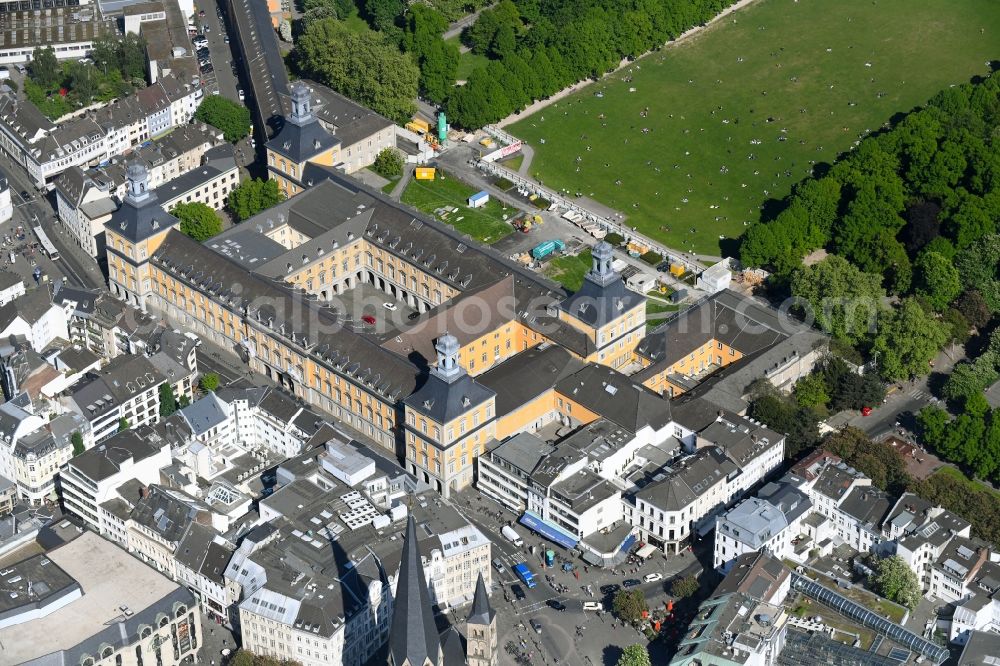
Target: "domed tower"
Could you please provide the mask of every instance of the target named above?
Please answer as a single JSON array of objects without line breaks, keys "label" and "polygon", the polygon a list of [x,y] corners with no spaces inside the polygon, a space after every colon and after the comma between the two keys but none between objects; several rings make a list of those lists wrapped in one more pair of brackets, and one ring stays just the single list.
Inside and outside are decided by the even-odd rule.
[{"label": "domed tower", "polygon": [[147,169],[142,163],[134,162],[126,168],[128,187],[124,201],[105,224],[105,242],[109,271],[109,289],[118,297],[145,310],[147,297],[153,292],[148,262],[170,230],[179,224],[179,220],[164,209],[158,202],[155,191],[149,189],[149,177]]},{"label": "domed tower", "polygon": [[592,267],[586,274],[581,288],[559,303],[559,319],[584,332],[592,343],[591,350],[584,360],[618,368],[629,363],[633,358],[633,351],[645,334],[645,296],[627,288],[619,272],[614,269],[614,250],[608,242],[601,241],[592,249]]},{"label": "domed tower", "polygon": [[453,491],[463,489],[473,482],[475,458],[482,453],[495,434],[495,392],[475,381],[459,363],[460,343],[454,335],[446,333],[436,340],[437,361],[423,385],[404,400],[407,469],[447,497]]},{"label": "domed tower", "polygon": [[295,82],[290,87],[290,113],[285,117],[286,121],[278,133],[265,145],[269,178],[276,181],[286,196],[292,196],[306,188],[302,173],[309,163],[327,166],[333,166],[340,162],[340,141],[323,127],[313,113],[312,91],[304,82]]}]

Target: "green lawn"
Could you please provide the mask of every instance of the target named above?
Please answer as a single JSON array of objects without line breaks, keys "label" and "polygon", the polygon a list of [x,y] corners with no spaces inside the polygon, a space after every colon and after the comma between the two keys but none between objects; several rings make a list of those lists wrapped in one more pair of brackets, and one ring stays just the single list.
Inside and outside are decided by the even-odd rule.
[{"label": "green lawn", "polygon": [[[485,66],[490,60],[484,55],[478,55],[470,52],[460,53],[456,79],[459,81],[464,81],[474,69],[480,66]],[[455,36],[445,41],[453,44],[461,49],[462,45],[459,36]]]},{"label": "green lawn", "polygon": [[499,162],[504,166],[516,172],[520,168],[524,158],[524,153],[519,152],[510,158]]},{"label": "green lawn", "polygon": [[[478,190],[438,169],[438,178],[432,181],[411,180],[402,194],[401,201],[437,218],[461,232],[484,244],[491,244],[513,232],[513,227],[503,219],[504,214],[510,219],[517,213],[515,209],[505,208],[493,198],[484,206],[476,209],[469,208],[466,204],[468,197]],[[447,206],[459,208],[457,212],[444,214],[435,214],[436,210]]]},{"label": "green lawn", "polygon": [[651,330],[662,323],[664,319],[681,309],[681,305],[670,303],[648,294],[646,308],[647,330]]},{"label": "green lawn", "polygon": [[371,28],[365,20],[359,16],[359,15],[356,9],[351,15],[341,20],[351,32],[361,34],[371,31]]},{"label": "green lawn", "polygon": [[397,184],[399,180],[399,177],[392,177],[386,184],[382,186],[381,190],[386,194],[390,194]]},{"label": "green lawn", "polygon": [[677,248],[719,255],[721,235],[737,238],[767,199],[785,197],[793,184],[807,175],[811,162],[831,162],[866,130],[875,130],[894,115],[920,105],[939,90],[988,71],[986,61],[997,58],[1000,35],[1000,2],[981,0],[760,0],[681,44],[650,55],[619,72],[513,125],[510,132],[530,143],[536,152],[531,169],[547,185],[587,195],[626,213],[630,225]]},{"label": "green lawn", "polygon": [[546,265],[544,272],[547,277],[563,285],[567,290],[574,292],[580,289],[585,274],[591,268],[592,260],[590,249],[586,249],[579,254],[574,256],[565,255],[554,258]]}]

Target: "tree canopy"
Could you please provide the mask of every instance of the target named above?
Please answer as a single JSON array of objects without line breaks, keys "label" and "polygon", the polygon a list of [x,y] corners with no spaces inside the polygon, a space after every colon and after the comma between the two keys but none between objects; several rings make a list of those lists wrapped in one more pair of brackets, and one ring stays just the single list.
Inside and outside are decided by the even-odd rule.
[{"label": "tree canopy", "polygon": [[617,592],[613,600],[613,609],[615,613],[622,621],[630,623],[638,622],[642,617],[642,613],[648,609],[644,594],[640,588],[634,588],[630,590],[621,590]]},{"label": "tree canopy", "polygon": [[165,382],[159,386],[159,396],[160,400],[159,415],[164,418],[169,416],[177,410],[177,403],[172,384]]},{"label": "tree canopy", "polygon": [[403,157],[400,151],[395,148],[387,147],[380,151],[376,157],[372,167],[375,172],[387,178],[397,177],[402,174],[404,163]]},{"label": "tree canopy", "polygon": [[906,490],[911,482],[903,457],[894,447],[887,443],[873,441],[861,430],[848,426],[837,432],[830,434],[824,441],[822,445],[824,449],[840,457],[849,465],[857,469],[870,478],[874,486],[894,494],[898,494]]},{"label": "tree canopy", "polygon": [[693,575],[689,575],[682,578],[678,578],[672,583],[671,590],[671,594],[676,597],[685,598],[690,597],[697,593],[700,587],[697,577]]},{"label": "tree canopy", "polygon": [[838,255],[831,255],[819,263],[797,270],[792,277],[791,294],[802,301],[802,308],[807,316],[815,319],[816,325],[833,336],[853,344],[868,336],[873,328],[885,294],[881,276],[865,273]]},{"label": "tree canopy", "polygon": [[913,610],[921,599],[921,588],[916,575],[906,562],[900,556],[892,556],[878,561],[871,582],[877,593],[886,598]]},{"label": "tree canopy", "polygon": [[643,644],[634,644],[625,647],[617,662],[617,666],[651,666],[651,662],[648,650]]},{"label": "tree canopy", "polygon": [[244,181],[230,192],[227,200],[227,204],[231,212],[241,221],[245,220],[254,215],[283,201],[286,197],[274,180],[251,179]]},{"label": "tree canopy", "polygon": [[212,207],[200,202],[183,202],[175,205],[170,212],[180,220],[180,231],[195,240],[201,242],[222,232],[222,222]]},{"label": "tree canopy", "polygon": [[234,143],[247,136],[250,131],[251,125],[250,113],[248,108],[220,95],[205,95],[195,114],[195,118],[216,128],[223,132],[225,140]]},{"label": "tree canopy", "polygon": [[218,374],[211,372],[209,372],[202,375],[199,381],[199,385],[202,390],[206,392],[213,392],[219,387],[220,381]]},{"label": "tree canopy", "polygon": [[79,455],[85,451],[84,441],[82,435],[79,431],[74,431],[71,436],[71,442],[73,449],[73,457]]},{"label": "tree canopy", "polygon": [[889,381],[905,380],[928,374],[930,370],[930,362],[948,339],[948,332],[945,326],[926,312],[915,299],[905,299],[899,308],[880,318],[877,333],[873,342],[873,351],[877,353],[879,376]]},{"label": "tree canopy", "polygon": [[410,55],[403,53],[386,35],[373,32],[354,33],[341,22],[334,19],[321,19],[309,23],[298,41],[296,48],[296,63],[303,74],[320,82],[348,97],[397,122],[406,122],[415,111],[414,100],[417,95],[420,72]]}]

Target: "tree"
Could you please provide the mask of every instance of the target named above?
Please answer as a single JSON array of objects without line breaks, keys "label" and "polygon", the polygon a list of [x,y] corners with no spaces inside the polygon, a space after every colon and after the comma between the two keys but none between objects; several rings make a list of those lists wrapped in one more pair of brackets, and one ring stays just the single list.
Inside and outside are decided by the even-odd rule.
[{"label": "tree", "polygon": [[821,375],[815,374],[810,374],[797,382],[794,387],[793,392],[796,403],[801,407],[814,408],[819,408],[825,411],[826,405],[831,401],[826,384]]},{"label": "tree", "polygon": [[881,276],[862,272],[858,268],[837,255],[831,255],[822,261],[796,271],[792,278],[791,293],[801,301],[807,315],[814,317],[817,325],[838,339],[854,344],[870,335],[885,294]]},{"label": "tree", "polygon": [[877,353],[878,371],[881,377],[888,381],[898,381],[928,374],[931,361],[948,339],[946,327],[940,322],[928,315],[915,299],[905,299],[898,308],[880,319],[878,331],[873,344],[873,352]]},{"label": "tree", "polygon": [[180,219],[180,231],[196,241],[201,242],[222,232],[222,223],[215,211],[209,206],[200,202],[183,202],[175,205],[170,212],[176,217]]},{"label": "tree", "polygon": [[210,372],[203,374],[199,381],[200,388],[205,392],[214,392],[219,387],[220,381],[218,374]]},{"label": "tree", "polygon": [[71,437],[71,442],[73,449],[73,455],[74,457],[79,455],[85,451],[84,441],[82,435],[79,431],[74,431]]},{"label": "tree", "polygon": [[617,666],[651,666],[651,660],[646,646],[639,644],[634,644],[625,647],[622,654],[617,662]]},{"label": "tree", "polygon": [[752,400],[748,412],[752,418],[766,424],[772,429],[786,434],[785,454],[787,458],[794,458],[802,451],[815,445],[819,439],[818,416],[812,408],[799,407],[783,396],[779,395],[772,387],[773,393],[762,395]]},{"label": "tree", "polygon": [[36,47],[32,53],[32,59],[30,65],[32,78],[43,87],[49,88],[60,82],[62,72],[52,47]]},{"label": "tree", "polygon": [[124,432],[130,428],[130,422],[124,417],[120,417],[118,424],[118,432]]},{"label": "tree", "polygon": [[857,410],[867,406],[880,404],[885,396],[885,387],[875,373],[868,373],[860,374],[853,369],[841,358],[834,356],[830,356],[822,361],[819,366],[817,372],[822,377],[830,398],[829,406],[834,412],[846,409]]},{"label": "tree", "polygon": [[256,214],[279,203],[285,199],[284,193],[279,189],[276,181],[272,180],[251,179],[243,182],[231,191],[227,199],[227,205],[240,222]]},{"label": "tree", "polygon": [[977,290],[992,312],[1000,312],[1000,279],[998,279],[998,265],[1000,265],[1000,235],[992,234],[980,239],[971,246],[964,252],[957,255],[955,261],[956,267],[966,288]]},{"label": "tree", "polygon": [[898,495],[910,485],[911,480],[906,470],[905,461],[900,453],[888,443],[872,441],[861,429],[846,427],[829,435],[822,444],[824,449],[840,457],[849,465],[854,467],[870,478],[876,487]]},{"label": "tree", "polygon": [[916,607],[921,597],[921,588],[916,575],[905,561],[900,556],[892,556],[881,560],[876,564],[874,573],[871,581],[875,591],[883,597],[912,609]]},{"label": "tree", "polygon": [[632,623],[638,622],[642,617],[643,612],[648,611],[648,607],[642,590],[638,588],[630,590],[621,590],[616,593],[613,602],[613,609],[616,614],[622,621]]},{"label": "tree", "polygon": [[921,254],[916,263],[916,292],[925,298],[936,310],[941,311],[962,292],[962,286],[958,271],[949,259],[936,252],[929,251]]},{"label": "tree", "polygon": [[403,157],[399,150],[388,146],[379,152],[372,166],[373,170],[379,174],[387,178],[396,177],[402,174],[404,163]]},{"label": "tree", "polygon": [[362,33],[353,32],[342,23],[333,19],[311,21],[299,39],[296,49],[298,67],[302,73],[329,86],[338,92],[398,122],[404,122],[411,117],[415,109],[414,102],[418,89],[419,70],[409,54],[402,53],[397,46],[384,35],[372,32]]},{"label": "tree", "polygon": [[676,597],[683,598],[690,597],[697,593],[700,587],[697,577],[692,574],[683,578],[679,578],[674,581],[671,587],[671,594]]},{"label": "tree", "polygon": [[234,143],[247,136],[250,130],[251,121],[249,109],[220,95],[205,95],[195,114],[196,119],[217,128],[223,132],[225,140]]},{"label": "tree", "polygon": [[993,314],[989,306],[983,298],[982,294],[976,289],[968,289],[961,294],[955,304],[956,309],[965,317],[971,327],[978,329],[982,329],[992,318]]},{"label": "tree", "polygon": [[159,415],[165,418],[177,411],[177,402],[172,385],[166,382],[159,386],[159,396],[160,400]]},{"label": "tree", "polygon": [[291,21],[284,19],[279,23],[278,29],[278,33],[281,39],[286,42],[293,42],[293,33]]}]

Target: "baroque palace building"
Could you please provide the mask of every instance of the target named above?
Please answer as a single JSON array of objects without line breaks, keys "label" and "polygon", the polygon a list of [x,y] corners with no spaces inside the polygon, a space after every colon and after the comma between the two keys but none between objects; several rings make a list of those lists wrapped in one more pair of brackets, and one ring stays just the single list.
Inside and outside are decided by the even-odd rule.
[{"label": "baroque palace building", "polygon": [[[111,288],[116,295],[239,354],[251,370],[275,380],[298,397],[329,412],[405,462],[406,468],[446,496],[473,483],[476,458],[492,443],[551,422],[578,426],[606,416],[669,414],[669,398],[697,390],[727,399],[724,408],[739,412],[738,370],[749,366],[780,384],[811,370],[820,344],[782,323],[771,309],[731,292],[722,292],[646,335],[645,296],[629,290],[612,267],[612,247],[602,242],[593,251],[593,264],[580,290],[570,295],[557,284],[325,165],[305,162],[295,174],[304,191],[201,244],[185,236],[145,191],[142,169],[129,169],[130,198],[106,227]],[[720,384],[709,389],[703,380],[719,369]],[[309,124],[307,106],[297,107],[297,122]],[[383,307],[383,301],[399,305],[398,312]]]}]

